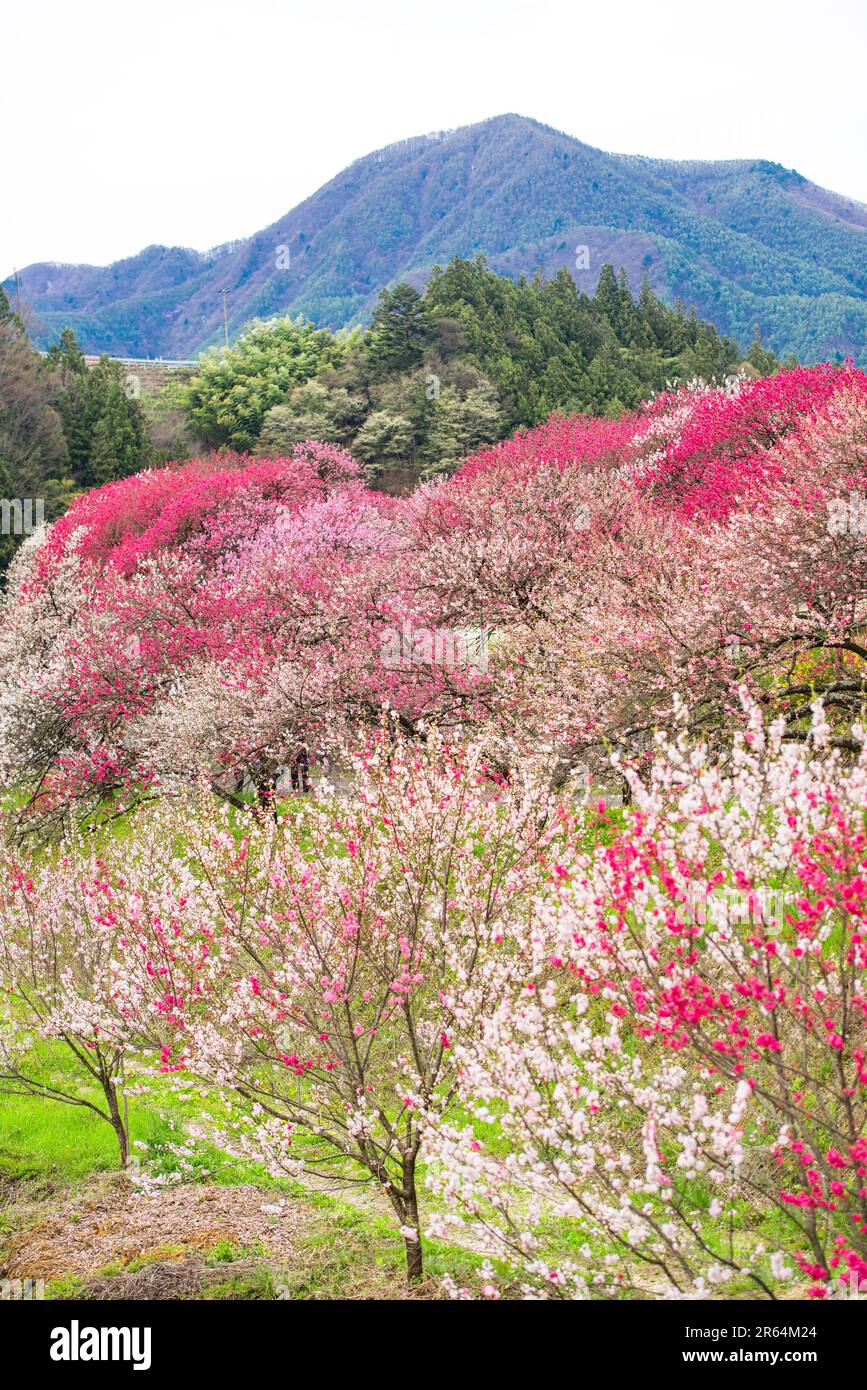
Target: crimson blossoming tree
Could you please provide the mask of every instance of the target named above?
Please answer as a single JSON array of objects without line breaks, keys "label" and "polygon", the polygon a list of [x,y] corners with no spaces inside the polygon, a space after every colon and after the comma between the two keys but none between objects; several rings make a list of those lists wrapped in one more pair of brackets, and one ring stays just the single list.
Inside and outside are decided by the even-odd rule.
[{"label": "crimson blossoming tree", "polygon": [[[328,499],[346,489],[371,518],[374,534],[379,511],[358,493],[357,465],[340,449],[312,444],[296,448],[294,459],[255,463],[220,457],[140,476],[84,496],[41,546],[29,546],[12,581],[2,632],[4,655],[18,675],[4,687],[2,759],[9,776],[30,790],[28,809],[57,819],[71,807],[89,808],[111,797],[129,801],[153,787],[208,771],[216,788],[230,796],[246,780],[265,786],[305,739],[314,739],[341,700],[331,687],[347,679],[341,654],[351,650],[353,545],[369,555],[360,518],[340,550],[326,530],[320,542],[321,566],[301,544],[295,549],[283,534],[309,506],[313,510],[297,531],[310,535],[329,518]],[[277,570],[266,554],[270,527],[281,559]],[[240,555],[255,539],[260,562],[241,563]],[[284,715],[275,734],[273,706],[280,702]]]}]

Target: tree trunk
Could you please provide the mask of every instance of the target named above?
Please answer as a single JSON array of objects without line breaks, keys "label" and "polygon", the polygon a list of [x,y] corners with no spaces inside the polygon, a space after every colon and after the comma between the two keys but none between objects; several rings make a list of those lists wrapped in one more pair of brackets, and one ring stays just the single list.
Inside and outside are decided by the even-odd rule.
[{"label": "tree trunk", "polygon": [[276,821],[277,813],[276,785],[272,777],[264,777],[256,781],[255,788],[260,810],[267,815],[271,815]]},{"label": "tree trunk", "polygon": [[423,1259],[419,1221],[418,1202],[415,1179],[416,1158],[413,1153],[404,1156],[403,1171],[405,1207],[404,1224],[415,1228],[415,1239],[405,1238],[405,1244],[407,1271],[407,1284],[411,1286],[423,1279]]},{"label": "tree trunk", "polygon": [[407,1274],[407,1282],[409,1286],[419,1282],[423,1277],[423,1260],[420,1237],[414,1240],[405,1238],[405,1243]]},{"label": "tree trunk", "polygon": [[129,1147],[128,1136],[118,1104],[116,1089],[113,1083],[106,1078],[103,1083],[111,1118],[111,1122],[116,1134],[119,1147],[121,1166],[124,1170],[129,1166]]}]

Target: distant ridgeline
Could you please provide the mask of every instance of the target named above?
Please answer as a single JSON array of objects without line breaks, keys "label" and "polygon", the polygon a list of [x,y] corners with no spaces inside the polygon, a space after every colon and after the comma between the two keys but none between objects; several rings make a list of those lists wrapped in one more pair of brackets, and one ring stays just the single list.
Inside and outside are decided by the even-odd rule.
[{"label": "distant ridgeline", "polygon": [[368,164],[382,164],[395,155],[413,155],[426,149],[429,145],[441,142],[449,137],[453,130],[432,132],[418,137],[412,137],[392,143],[378,150],[354,160],[350,168]]},{"label": "distant ridgeline", "polygon": [[646,276],[663,304],[690,306],[722,334],[748,344],[758,323],[764,340],[780,357],[792,353],[805,364],[851,356],[867,367],[867,207],[812,184],[801,175],[767,160],[676,161],[606,153],[524,117],[507,114],[479,124],[398,141],[357,160],[269,227],[248,238],[203,251],[153,245],[106,268],[40,262],[19,272],[20,293],[41,324],[36,345],[47,348],[64,328],[73,328],[84,352],[149,358],[188,359],[224,339],[224,303],[232,339],[253,319],[291,314],[332,329],[369,324],[380,289],[406,279],[419,289],[438,266],[484,254],[491,269],[514,280],[541,271],[550,281],[564,269],[585,293],[594,293],[603,264],[623,267],[634,295]]}]

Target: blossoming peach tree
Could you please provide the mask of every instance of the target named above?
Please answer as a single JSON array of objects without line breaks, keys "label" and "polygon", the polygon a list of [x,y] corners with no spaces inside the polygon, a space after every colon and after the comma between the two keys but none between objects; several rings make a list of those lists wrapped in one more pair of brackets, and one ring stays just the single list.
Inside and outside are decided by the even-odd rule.
[{"label": "blossoming peach tree", "polygon": [[129,1161],[128,1087],[163,1066],[162,1038],[191,989],[201,988],[208,957],[207,942],[191,909],[194,884],[183,862],[170,860],[158,835],[139,837],[133,845],[110,846],[104,857],[73,841],[46,861],[3,847],[0,867],[0,1093],[23,1095],[86,1109],[107,1121],[115,1131],[122,1167]]},{"label": "blossoming peach tree", "polygon": [[210,895],[208,931],[221,944],[218,967],[203,1009],[194,1006],[177,1042],[189,1069],[249,1103],[224,1134],[225,1142],[261,1157],[275,1174],[328,1173],[345,1181],[373,1181],[393,1209],[405,1240],[408,1278],[421,1276],[418,1159],[421,1136],[419,1118],[434,1102],[447,1108],[454,1091],[452,1011],[445,998],[472,991],[473,1017],[481,1017],[495,1002],[476,973],[492,942],[520,932],[546,896],[547,858],[562,829],[543,791],[528,777],[504,785],[488,780],[478,750],[444,748],[434,735],[422,750],[395,738],[374,741],[357,760],[355,795],[309,805],[293,827],[282,821],[245,826],[241,839],[204,821],[191,832],[191,853]]},{"label": "blossoming peach tree", "polygon": [[[845,770],[818,706],[806,746],[783,741],[783,720],[767,735],[754,705],[729,773],[685,736],[659,744],[648,786],[633,775],[634,804],[623,829],[572,865],[561,901],[530,928],[517,972],[491,957],[454,1003],[457,1088],[468,1122],[449,1123],[433,1104],[425,1111],[432,1187],[447,1207],[429,1226],[437,1234],[469,1222],[500,1264],[500,1279],[490,1266],[482,1292],[497,1298],[505,1281],[518,1281],[528,1297],[649,1296],[700,1297],[732,1280],[745,1280],[759,1297],[773,1297],[797,1269],[810,1283],[810,1295],[825,1298],[837,1284],[867,1276],[867,833],[867,754]],[[493,1011],[478,1011],[476,990],[499,999]]]},{"label": "blossoming peach tree", "polygon": [[[165,799],[136,826],[132,841],[108,839],[98,854],[77,843],[46,860],[7,852],[5,891],[0,902],[2,1086],[96,1109],[114,1124],[125,1164],[129,1134],[118,1097],[123,1066],[145,1083],[194,1080],[221,1096],[219,1130],[228,1149],[255,1155],[276,1174],[328,1173],[345,1182],[374,1182],[396,1214],[406,1243],[408,1277],[422,1274],[418,1181],[419,1117],[434,1101],[447,1109],[454,1087],[451,994],[467,992],[491,943],[522,932],[555,881],[548,860],[564,856],[562,823],[537,777],[516,775],[507,784],[489,774],[478,747],[447,748],[432,731],[422,748],[386,731],[357,753],[352,797],[324,796],[287,815],[250,820],[215,802],[204,782],[198,801]],[[37,1064],[44,1043],[61,1043],[73,1061],[59,1080]],[[473,996],[480,1013],[493,1007],[493,1000],[479,984]]]}]

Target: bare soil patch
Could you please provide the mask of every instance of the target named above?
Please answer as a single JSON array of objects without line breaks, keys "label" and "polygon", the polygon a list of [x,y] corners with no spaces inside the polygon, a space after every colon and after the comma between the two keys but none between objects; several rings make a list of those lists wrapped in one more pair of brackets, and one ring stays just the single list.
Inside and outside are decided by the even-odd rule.
[{"label": "bare soil patch", "polygon": [[17,1232],[8,1243],[0,1273],[7,1278],[58,1281],[75,1287],[55,1295],[101,1300],[243,1299],[426,1299],[443,1297],[438,1281],[427,1281],[410,1293],[399,1274],[383,1260],[375,1238],[345,1225],[336,1212],[250,1185],[226,1186],[191,1184],[168,1188],[155,1195],[139,1195],[121,1173],[94,1176],[85,1187],[69,1190],[41,1207],[17,1205]]},{"label": "bare soil patch", "polygon": [[286,1200],[279,1203],[257,1187],[250,1185],[231,1187],[186,1185],[168,1189],[152,1196],[137,1195],[121,1175],[113,1175],[105,1181],[93,1183],[87,1195],[72,1195],[53,1213],[12,1240],[7,1250],[6,1275],[12,1278],[41,1278],[49,1281],[67,1275],[85,1277],[112,1264],[184,1258],[193,1251],[207,1252],[223,1242],[239,1249],[261,1248],[264,1254],[280,1257],[289,1255],[307,1214],[301,1202]]}]

